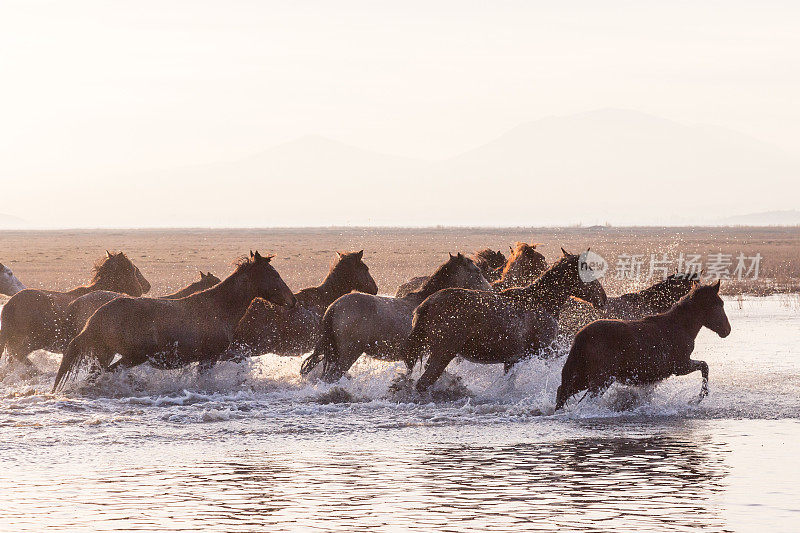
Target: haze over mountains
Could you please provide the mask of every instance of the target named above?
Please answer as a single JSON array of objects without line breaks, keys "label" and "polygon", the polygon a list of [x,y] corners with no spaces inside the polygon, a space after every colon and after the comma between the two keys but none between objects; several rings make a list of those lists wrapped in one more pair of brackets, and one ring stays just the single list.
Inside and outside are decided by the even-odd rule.
[{"label": "haze over mountains", "polygon": [[[683,124],[637,111],[607,109],[566,116],[555,116],[524,123],[488,143],[446,160],[426,161],[371,152],[316,135],[293,140],[238,161],[186,167],[92,182],[89,202],[119,194],[141,207],[115,206],[108,220],[94,215],[91,206],[71,225],[96,226],[208,226],[423,225],[555,225],[580,223],[645,224],[715,223],[739,213],[793,208],[800,174],[800,158],[759,140],[721,128]],[[51,208],[58,213],[57,202]]]}]

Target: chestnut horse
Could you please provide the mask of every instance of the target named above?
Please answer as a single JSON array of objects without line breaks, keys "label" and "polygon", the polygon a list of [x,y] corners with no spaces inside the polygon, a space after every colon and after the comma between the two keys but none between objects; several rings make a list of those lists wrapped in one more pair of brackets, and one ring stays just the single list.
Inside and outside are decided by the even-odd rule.
[{"label": "chestnut horse", "polygon": [[295,294],[297,305],[290,310],[269,303],[261,299],[254,300],[234,332],[234,341],[222,359],[234,359],[267,353],[297,356],[308,353],[313,349],[320,334],[322,316],[328,306],[340,297],[353,291],[374,295],[378,293],[378,288],[363,260],[363,250],[356,252],[337,252],[337,260],[320,286],[303,289]]},{"label": "chestnut horse", "polygon": [[411,329],[411,321],[414,308],[429,296],[442,289],[453,287],[478,288],[488,290],[490,286],[479,269],[471,259],[459,253],[440,266],[419,290],[400,298],[353,293],[342,296],[327,309],[323,317],[322,334],[313,352],[304,362],[301,368],[301,374],[306,375],[322,361],[323,365],[322,378],[327,381],[337,381],[356,361],[363,353],[380,359],[393,361],[402,360],[402,346]]},{"label": "chestnut horse", "polygon": [[587,390],[594,396],[601,394],[615,381],[636,385],[655,384],[673,375],[684,375],[700,370],[703,380],[699,400],[708,395],[708,366],[706,362],[691,359],[696,337],[702,327],[707,327],[724,339],[731,333],[731,327],[724,310],[724,302],[719,296],[720,281],[713,285],[699,286],[693,289],[667,312],[637,320],[598,320],[583,328],[576,336],[562,371],[562,380],[557,392],[556,410],[560,410],[568,399],[582,390]]},{"label": "chestnut horse", "polygon": [[665,312],[690,291],[698,282],[698,276],[694,274],[677,273],[669,276],[665,279],[637,292],[628,293],[615,297],[608,297],[605,305],[602,310],[595,309],[584,302],[576,300],[567,303],[562,313],[563,317],[559,324],[563,332],[573,337],[583,327],[592,321],[603,318],[632,320]]},{"label": "chestnut horse", "polygon": [[544,256],[536,250],[536,245],[522,242],[517,242],[511,250],[511,254],[507,262],[502,269],[497,280],[492,283],[493,288],[498,291],[514,287],[523,287],[528,285],[538,278],[547,268],[547,263]]},{"label": "chestnut horse", "polygon": [[64,328],[65,312],[68,305],[79,297],[94,291],[103,290],[119,292],[138,297],[150,290],[150,285],[138,269],[123,252],[115,253],[107,252],[106,257],[95,266],[93,279],[89,285],[79,287],[67,292],[44,290],[26,289],[14,295],[3,308],[0,317],[2,328],[0,332],[0,355],[6,348],[10,357],[30,365],[29,354],[38,349],[56,349],[69,340],[64,338]]},{"label": "chestnut horse", "polygon": [[570,254],[562,249],[563,256],[528,287],[507,289],[498,293],[492,292],[458,289],[449,289],[438,292],[427,299],[414,311],[413,326],[406,345],[405,362],[410,369],[421,359],[426,347],[431,350],[423,373],[415,386],[421,393],[437,380],[454,357],[461,356],[470,361],[484,364],[503,363],[506,373],[517,362],[551,345],[558,333],[557,319],[561,308],[570,296],[581,298],[601,308],[607,297],[597,279],[584,283],[579,274],[579,256]]},{"label": "chestnut horse", "polygon": [[10,268],[0,263],[0,295],[12,296],[26,288],[14,275]]},{"label": "chestnut horse", "polygon": [[[157,368],[177,368],[193,362],[201,362],[201,368],[212,366],[230,343],[234,329],[254,298],[261,297],[280,305],[294,306],[296,299],[274,268],[269,264],[272,256],[263,257],[257,252],[251,252],[250,257],[240,262],[233,274],[212,288],[181,299],[174,300],[143,298],[117,298],[97,310],[88,321],[83,329],[68,345],[57,374],[53,390],[57,390],[67,376],[77,371],[78,365],[87,356],[91,356],[102,370],[110,370],[118,366],[129,367],[149,362]],[[114,354],[118,354],[122,357],[112,365]]]},{"label": "chestnut horse", "polygon": [[[66,308],[64,326],[64,333],[62,337],[62,344],[51,351],[57,352],[63,352],[70,340],[76,336],[83,328],[89,318],[95,311],[107,303],[124,295],[118,292],[106,291],[94,291],[76,299]],[[171,294],[159,297],[163,299],[178,299],[212,287],[220,283],[220,279],[209,272],[207,274],[200,271],[200,279],[180,290]]]}]

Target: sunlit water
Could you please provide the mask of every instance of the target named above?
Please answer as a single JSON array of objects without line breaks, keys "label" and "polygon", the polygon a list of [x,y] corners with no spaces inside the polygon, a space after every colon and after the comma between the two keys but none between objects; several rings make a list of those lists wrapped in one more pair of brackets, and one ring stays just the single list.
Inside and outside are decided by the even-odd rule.
[{"label": "sunlit water", "polygon": [[42,373],[31,376],[4,363],[0,372],[0,529],[17,531],[66,530],[217,530],[236,531],[409,529],[447,531],[514,530],[797,531],[800,519],[800,309],[795,297],[773,297],[726,303],[734,332],[725,340],[706,330],[699,336],[695,356],[711,365],[711,395],[699,405],[690,404],[700,390],[700,373],[672,379],[649,391],[613,386],[602,399],[571,402],[564,413],[552,414],[563,358],[525,362],[508,378],[500,367],[453,363],[448,371],[463,381],[445,380],[431,399],[389,390],[400,366],[363,360],[335,387],[298,378],[299,359],[264,356],[242,365],[227,363],[199,378],[195,369],[166,372],[142,368],[101,378],[94,386],[79,378],[60,395],[49,394],[59,357],[41,351],[32,358]]}]

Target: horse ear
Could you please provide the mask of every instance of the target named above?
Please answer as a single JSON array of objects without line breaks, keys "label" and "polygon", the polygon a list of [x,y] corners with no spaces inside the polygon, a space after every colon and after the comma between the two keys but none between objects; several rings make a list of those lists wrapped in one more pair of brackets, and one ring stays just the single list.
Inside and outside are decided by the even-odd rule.
[{"label": "horse ear", "polygon": [[254,255],[254,259],[258,260],[262,259],[262,257],[258,251],[256,250]]},{"label": "horse ear", "polygon": [[568,257],[572,254],[569,254],[562,246],[561,248],[561,252],[562,250],[563,257]]},{"label": "horse ear", "polygon": [[362,249],[356,253],[358,260],[362,260],[363,258],[364,250]]},{"label": "horse ear", "polygon": [[342,252],[338,251],[335,251],[335,252],[337,256],[337,258],[341,260],[342,258],[342,254],[343,256]]},{"label": "horse ear", "polygon": [[250,258],[254,258],[254,254],[252,250],[250,250]]},{"label": "horse ear", "polygon": [[205,277],[204,273],[201,271],[199,271],[201,281]]},{"label": "horse ear", "polygon": [[107,255],[107,259],[108,257],[109,259],[113,257],[113,254],[107,250],[106,251]]},{"label": "horse ear", "polygon": [[714,290],[718,293],[720,288],[721,281],[719,278],[716,283],[713,286]]},{"label": "horse ear", "polygon": [[512,254],[513,254],[514,250],[514,247],[513,246],[509,244],[509,249]]},{"label": "horse ear", "polygon": [[455,257],[452,253],[449,253],[449,256],[451,260]]}]

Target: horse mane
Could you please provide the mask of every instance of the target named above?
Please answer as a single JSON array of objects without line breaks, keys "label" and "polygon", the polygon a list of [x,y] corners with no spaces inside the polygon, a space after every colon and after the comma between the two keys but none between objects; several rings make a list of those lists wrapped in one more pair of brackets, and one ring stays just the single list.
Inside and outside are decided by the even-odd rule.
[{"label": "horse mane", "polygon": [[699,285],[699,284],[693,288],[685,295],[678,300],[666,313],[672,313],[687,309],[694,303],[698,296],[710,290],[713,291],[714,289],[712,285]]},{"label": "horse mane", "polygon": [[[244,255],[237,259],[234,263],[235,269],[233,274],[243,271],[256,263],[256,258],[253,256],[248,256]],[[274,253],[269,255],[261,256],[261,258],[268,260],[268,261],[275,257]]]},{"label": "horse mane", "polygon": [[470,259],[460,253],[455,256],[451,256],[446,262],[440,265],[434,273],[427,278],[420,288],[409,294],[434,293],[444,287],[442,281],[447,278],[447,277],[454,267],[455,260],[470,261]]}]

